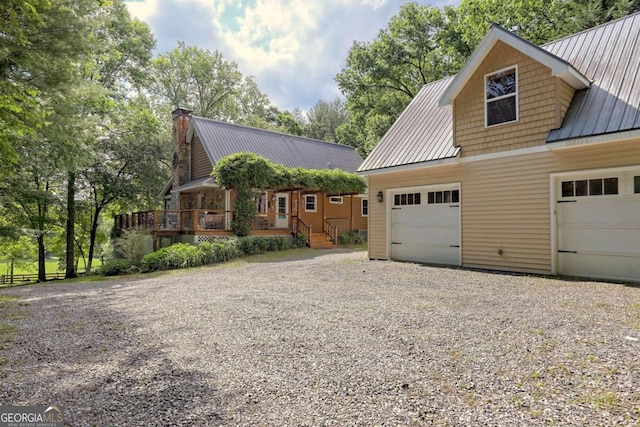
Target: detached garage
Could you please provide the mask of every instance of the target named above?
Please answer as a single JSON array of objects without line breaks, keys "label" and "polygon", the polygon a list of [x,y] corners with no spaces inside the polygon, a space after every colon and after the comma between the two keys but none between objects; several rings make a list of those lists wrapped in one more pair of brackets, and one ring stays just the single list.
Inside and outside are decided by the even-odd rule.
[{"label": "detached garage", "polygon": [[458,74],[424,86],[358,169],[368,180],[369,193],[378,195],[369,205],[368,249],[370,259],[396,260],[520,272],[640,281],[640,71],[640,12],[538,47],[495,24]]},{"label": "detached garage", "polygon": [[391,256],[393,260],[453,265],[461,266],[460,217],[460,193],[459,184],[389,190],[390,202],[389,206],[391,211],[390,234]]},{"label": "detached garage", "polygon": [[630,280],[640,277],[640,170],[613,169],[565,174],[555,176],[556,206],[556,222],[558,273],[566,275]]}]

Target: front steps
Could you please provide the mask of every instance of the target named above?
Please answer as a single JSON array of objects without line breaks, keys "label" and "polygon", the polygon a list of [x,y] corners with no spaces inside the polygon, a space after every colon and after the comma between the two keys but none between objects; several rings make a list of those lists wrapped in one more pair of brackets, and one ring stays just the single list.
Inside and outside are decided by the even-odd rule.
[{"label": "front steps", "polygon": [[310,247],[314,249],[330,249],[335,248],[336,245],[330,240],[329,236],[325,233],[311,233],[310,238]]}]

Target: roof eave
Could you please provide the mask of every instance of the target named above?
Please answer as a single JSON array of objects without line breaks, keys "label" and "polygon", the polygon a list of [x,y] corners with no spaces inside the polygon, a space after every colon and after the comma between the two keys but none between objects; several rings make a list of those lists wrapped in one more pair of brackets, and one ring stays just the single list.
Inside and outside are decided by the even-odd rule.
[{"label": "roof eave", "polygon": [[454,100],[498,41],[501,41],[506,44],[548,67],[552,70],[552,75],[561,78],[577,90],[590,87],[591,82],[570,64],[554,55],[495,24],[494,24],[483,40],[474,51],[458,74],[444,92],[439,101],[439,107],[449,107],[453,105]]}]

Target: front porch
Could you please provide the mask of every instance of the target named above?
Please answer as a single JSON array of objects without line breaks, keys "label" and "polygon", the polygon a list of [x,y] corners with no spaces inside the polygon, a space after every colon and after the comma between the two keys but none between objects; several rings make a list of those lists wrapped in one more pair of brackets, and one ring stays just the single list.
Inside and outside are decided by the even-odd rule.
[{"label": "front porch", "polygon": [[[211,240],[220,237],[230,237],[234,235],[231,229],[231,223],[233,219],[233,211],[225,210],[190,209],[192,210],[157,210],[115,215],[114,220],[114,231],[117,236],[124,230],[135,228],[148,230],[153,236],[153,251],[163,246],[165,241],[190,241],[194,243]],[[322,230],[312,230],[312,225],[306,223],[297,214],[268,212],[257,216],[251,224],[250,235],[295,235],[299,233],[304,235],[308,246],[315,248],[330,248],[336,245],[340,234],[352,231],[352,218],[327,218],[323,220]]]}]

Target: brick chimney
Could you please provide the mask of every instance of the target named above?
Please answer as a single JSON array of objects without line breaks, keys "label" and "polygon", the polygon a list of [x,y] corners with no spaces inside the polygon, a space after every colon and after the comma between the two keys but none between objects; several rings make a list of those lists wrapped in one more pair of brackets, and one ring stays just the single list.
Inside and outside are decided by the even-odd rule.
[{"label": "brick chimney", "polygon": [[[186,140],[191,118],[192,111],[186,109],[178,108],[172,112],[173,126],[172,136],[173,140],[173,156],[172,160],[173,168],[173,187],[174,191],[178,187],[190,181],[190,164],[191,158],[190,151],[190,141]],[[172,208],[177,210],[181,208],[180,203],[180,195],[177,193],[172,193]]]}]

